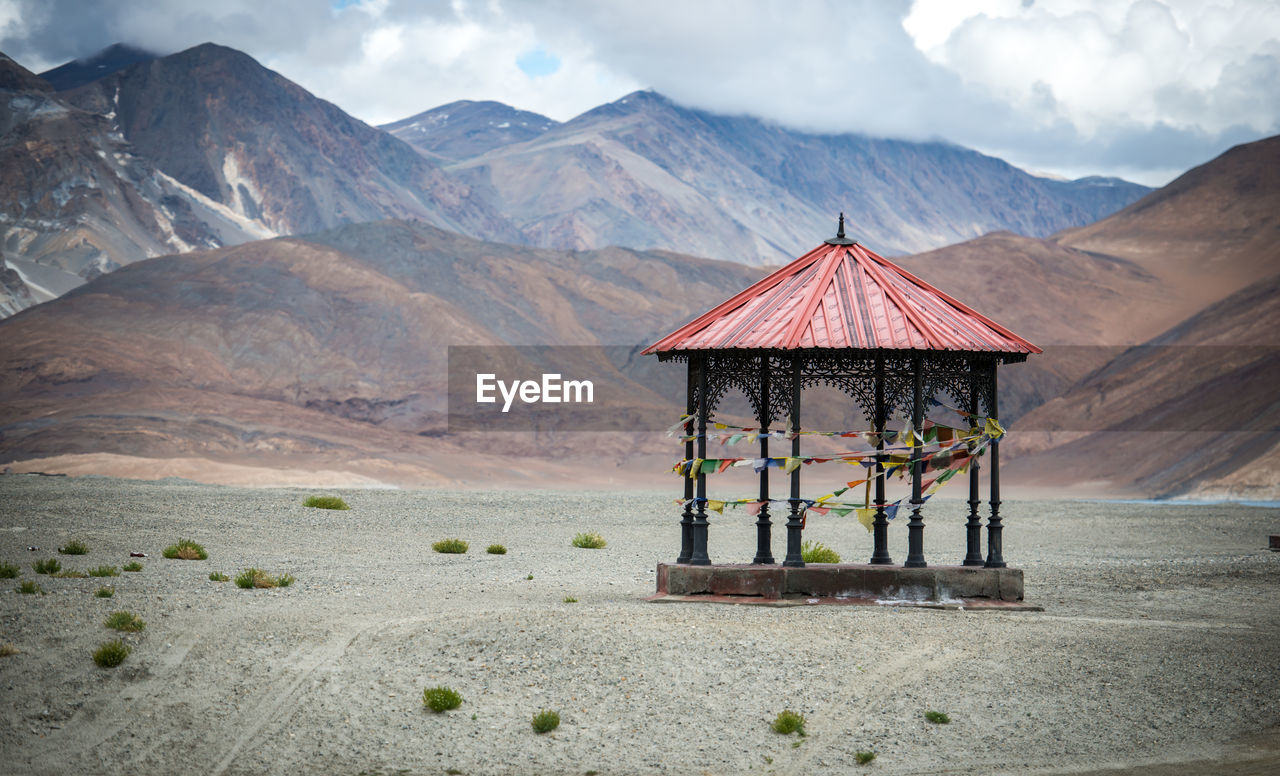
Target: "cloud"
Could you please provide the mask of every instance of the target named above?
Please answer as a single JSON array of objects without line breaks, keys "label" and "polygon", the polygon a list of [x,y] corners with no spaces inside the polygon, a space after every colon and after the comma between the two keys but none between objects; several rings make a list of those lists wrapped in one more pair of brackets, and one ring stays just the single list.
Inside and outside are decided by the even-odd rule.
[{"label": "cloud", "polygon": [[0,49],[38,71],[121,40],[166,53],[210,40],[240,49],[369,123],[389,122],[456,99],[494,99],[562,120],[638,88],[653,87],[682,103],[720,112],[747,113],[803,129],[920,139],[944,138],[1032,168],[1068,174],[1110,173],[1153,183],[1219,153],[1233,143],[1280,132],[1280,5],[1266,0],[981,0],[959,3],[948,0],[791,0],[607,3],[590,0],[348,0],[331,4],[309,0],[135,0],[129,3],[86,3],[69,0],[0,0]]}]

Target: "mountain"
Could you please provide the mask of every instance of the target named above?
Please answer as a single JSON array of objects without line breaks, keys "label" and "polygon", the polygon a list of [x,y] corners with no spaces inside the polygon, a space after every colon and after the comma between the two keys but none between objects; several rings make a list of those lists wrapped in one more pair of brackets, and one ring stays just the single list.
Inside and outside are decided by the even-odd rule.
[{"label": "mountain", "polygon": [[396,122],[379,127],[419,149],[430,157],[455,161],[472,157],[500,147],[531,140],[541,135],[560,123],[539,114],[516,109],[499,102],[461,100],[423,112]]},{"label": "mountain", "polygon": [[[615,248],[567,253],[476,241],[420,223],[388,221],[347,226],[305,238],[282,238],[137,262],[0,323],[0,461],[92,454],[153,458],[188,458],[355,471],[384,480],[423,482],[467,473],[464,461],[489,455],[566,453],[597,460],[630,454],[638,443],[632,434],[587,434],[577,441],[550,434],[444,435],[448,345],[562,344],[566,345],[637,344],[755,281],[758,270],[731,263]],[[664,399],[602,364],[595,364],[637,402],[661,405]]]},{"label": "mountain", "polygon": [[617,244],[639,247],[665,246],[695,254],[755,264],[781,263],[807,249],[813,235],[827,232],[836,212],[845,211],[855,236],[888,255],[927,250],[1001,229],[1037,237],[1099,219],[1150,190],[1124,181],[1091,179],[1065,183],[1034,177],[1000,160],[952,145],[876,139],[853,134],[825,135],[805,133],[746,116],[724,116],[680,106],[661,95],[644,90],[592,110],[532,138],[447,165],[446,169],[484,194],[521,229],[525,243],[571,250]]},{"label": "mountain", "polygon": [[63,91],[79,87],[123,69],[131,65],[152,61],[158,56],[154,53],[121,43],[116,43],[86,58],[74,60],[39,74],[42,78],[58,91]]},{"label": "mountain", "polygon": [[1104,220],[1062,232],[1053,238],[1058,243],[1134,261],[1170,283],[1199,305],[1211,303],[1274,272],[1280,263],[1280,175],[1280,135],[1234,147]]},{"label": "mountain", "polygon": [[1047,449],[1016,459],[1013,475],[1059,486],[1084,480],[1118,489],[1131,489],[1160,496],[1198,496],[1275,499],[1280,468],[1280,407],[1275,386],[1280,385],[1280,279],[1279,273],[1249,285],[1140,346],[1128,349],[1061,395],[1023,417],[1016,427],[1041,432],[1020,445],[1024,449],[1047,445]]},{"label": "mountain", "polygon": [[86,112],[115,113],[122,136],[157,168],[207,198],[277,234],[306,233],[348,223],[396,217],[418,219],[462,233],[514,238],[505,218],[473,192],[399,140],[357,120],[238,51],[211,43],[130,67],[63,94]]},{"label": "mountain", "polygon": [[114,113],[87,112],[62,101],[49,84],[0,54],[0,180],[0,264],[5,281],[0,292],[0,314],[9,314],[36,302],[51,299],[88,279],[140,258],[249,239],[253,232],[228,214],[220,214],[136,154],[134,148],[119,135]]}]

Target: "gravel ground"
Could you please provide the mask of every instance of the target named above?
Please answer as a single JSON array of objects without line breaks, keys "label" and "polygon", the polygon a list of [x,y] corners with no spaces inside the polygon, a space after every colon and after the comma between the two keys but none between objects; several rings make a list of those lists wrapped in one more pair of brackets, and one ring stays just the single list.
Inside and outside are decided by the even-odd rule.
[{"label": "gravel ground", "polygon": [[[0,581],[0,639],[19,651],[0,660],[0,746],[4,773],[421,774],[604,774],[1073,773],[1278,772],[1280,755],[1280,554],[1266,551],[1267,534],[1280,533],[1280,510],[1246,507],[1007,501],[1005,557],[1026,572],[1026,600],[1045,606],[1043,613],[967,612],[864,607],[767,607],[649,603],[655,567],[679,549],[673,494],[482,493],[453,491],[342,491],[351,511],[304,509],[302,490],[257,490],[166,482],[0,476],[0,561],[21,567],[21,579]],[[932,563],[956,562],[962,550],[964,504],[938,498],[927,509],[926,553]],[[709,544],[713,561],[746,562],[754,551],[752,519],[739,512],[715,520]],[[119,668],[97,668],[90,657],[97,644],[118,635],[102,626],[109,612],[124,609],[142,616],[146,630],[122,636],[134,651]],[[854,560],[870,555],[870,537],[852,519],[811,519],[806,533]],[[143,570],[108,579],[53,578],[32,572],[32,561],[54,557],[73,570],[127,563],[131,551],[146,552]],[[211,570],[233,575],[250,566],[297,577],[287,589],[249,590],[207,579]],[[465,698],[462,708],[439,716],[422,708],[422,688],[444,684]],[[210,551],[206,561],[165,560],[160,551],[180,538],[194,538]],[[768,724],[784,708],[806,714],[808,737],[776,735]],[[543,707],[558,710],[563,723],[552,734],[534,735],[529,718]],[[584,529],[600,531],[610,542],[603,551],[572,548],[570,538]],[[466,555],[433,554],[431,542],[456,535],[472,544]],[[895,560],[905,557],[905,520],[891,527]],[[58,556],[56,548],[77,538],[91,547],[85,556]],[[36,580],[45,595],[16,593],[22,580]],[[924,721],[929,709],[950,714],[947,726]],[[872,765],[855,766],[858,751],[876,751]],[[117,590],[111,599],[92,594],[105,582]],[[505,556],[483,552],[495,541],[510,548]]]}]

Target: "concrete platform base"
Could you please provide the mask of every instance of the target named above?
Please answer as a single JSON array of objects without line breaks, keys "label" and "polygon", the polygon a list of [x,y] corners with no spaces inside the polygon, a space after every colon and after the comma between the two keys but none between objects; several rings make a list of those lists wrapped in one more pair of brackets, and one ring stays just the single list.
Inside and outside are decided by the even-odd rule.
[{"label": "concrete platform base", "polygon": [[651,600],[798,605],[817,603],[1005,609],[1040,608],[1023,605],[1023,573],[1021,569],[950,566],[915,568],[861,564],[814,564],[801,568],[747,564],[696,566],[662,563],[657,567],[657,593]]}]

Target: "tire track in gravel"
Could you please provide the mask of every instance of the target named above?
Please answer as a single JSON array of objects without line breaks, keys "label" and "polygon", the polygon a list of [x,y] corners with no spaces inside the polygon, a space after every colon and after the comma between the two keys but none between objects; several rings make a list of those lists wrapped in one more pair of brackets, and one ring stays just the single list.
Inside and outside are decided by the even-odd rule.
[{"label": "tire track in gravel", "polygon": [[915,681],[948,663],[954,662],[959,655],[933,654],[929,648],[919,647],[912,650],[898,653],[894,658],[880,665],[872,674],[870,683],[858,687],[859,700],[834,701],[815,713],[811,733],[804,739],[805,743],[794,759],[777,771],[782,776],[810,773],[808,764],[821,750],[820,743],[826,730],[840,731],[851,718],[864,717],[869,709],[888,693],[901,687],[910,681]]},{"label": "tire track in gravel", "polygon": [[173,677],[199,638],[196,633],[184,633],[175,639],[172,646],[158,657],[152,675],[140,682],[124,687],[113,697],[101,704],[85,704],[61,728],[46,738],[47,752],[32,759],[31,768],[34,772],[62,772],[70,756],[98,746],[121,731],[127,725],[136,721],[133,711],[138,700],[167,692],[171,687]]},{"label": "tire track in gravel", "polygon": [[[380,622],[340,634],[309,650],[298,649],[286,658],[286,671],[294,673],[291,677],[276,683],[274,689],[268,692],[252,711],[243,717],[243,730],[210,772],[210,776],[222,776],[242,751],[259,737],[270,724],[283,725],[292,715],[292,711],[280,716],[280,709],[297,695],[304,682],[322,666],[340,658],[357,639],[382,633],[401,626],[430,621],[425,617],[412,617]],[[295,702],[290,708],[299,708]]]}]

